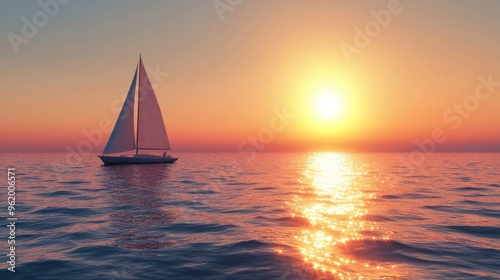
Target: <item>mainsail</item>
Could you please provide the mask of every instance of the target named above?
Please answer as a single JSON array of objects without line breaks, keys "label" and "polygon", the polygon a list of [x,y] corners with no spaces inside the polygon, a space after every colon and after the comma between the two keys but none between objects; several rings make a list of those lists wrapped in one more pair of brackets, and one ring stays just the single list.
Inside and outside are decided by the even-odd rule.
[{"label": "mainsail", "polygon": [[136,69],[133,80],[119,116],[108,142],[103,152],[104,154],[115,153],[123,152],[133,150],[137,147],[135,146],[134,131],[134,107],[135,91],[137,75],[138,67]]},{"label": "mainsail", "polygon": [[139,60],[139,79],[138,110],[137,147],[138,150],[142,149],[151,150],[170,150],[170,146],[167,134],[163,120],[160,108],[153,89],[141,59]]},{"label": "mainsail", "polygon": [[[102,160],[104,164],[141,164],[164,163],[173,163],[179,159],[168,155],[164,151],[162,156],[154,154],[159,151],[170,150],[170,146],[162,116],[160,108],[150,81],[147,74],[141,58],[140,58],[134,74],[133,80],[122,108],[117,121],[102,155],[97,156]],[[137,112],[136,133],[134,133],[135,105],[137,99]],[[153,153],[139,153],[140,150],[153,150]],[[107,154],[119,153],[130,152],[126,154],[112,155]],[[138,98],[135,97],[136,91],[136,85],[138,89]],[[131,150],[135,150],[135,155],[130,154]]]}]

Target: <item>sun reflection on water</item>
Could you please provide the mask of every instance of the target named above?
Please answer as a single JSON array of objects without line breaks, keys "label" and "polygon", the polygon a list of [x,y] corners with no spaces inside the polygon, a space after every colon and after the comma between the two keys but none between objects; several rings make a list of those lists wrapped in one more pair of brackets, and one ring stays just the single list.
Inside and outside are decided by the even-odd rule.
[{"label": "sun reflection on water", "polygon": [[374,276],[373,271],[392,270],[397,266],[393,264],[382,263],[364,257],[354,256],[350,252],[365,241],[381,240],[388,241],[390,237],[381,235],[376,223],[362,218],[369,213],[370,202],[376,197],[375,193],[363,189],[363,177],[366,172],[362,166],[354,166],[354,162],[347,154],[337,153],[318,153],[312,155],[308,167],[304,173],[305,180],[304,185],[299,194],[294,196],[289,204],[292,217],[302,217],[308,220],[309,225],[301,230],[300,235],[293,236],[306,264],[318,272],[340,279],[359,279]]}]

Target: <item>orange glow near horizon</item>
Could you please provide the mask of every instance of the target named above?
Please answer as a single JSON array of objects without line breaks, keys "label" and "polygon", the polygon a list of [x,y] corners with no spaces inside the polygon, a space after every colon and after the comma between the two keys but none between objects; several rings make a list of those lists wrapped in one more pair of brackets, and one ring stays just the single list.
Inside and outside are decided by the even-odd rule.
[{"label": "orange glow near horizon", "polygon": [[[118,13],[111,4],[100,7],[105,17],[88,22],[92,3],[79,3],[89,9],[77,9],[69,5],[64,18],[54,20],[16,54],[8,47],[0,49],[3,58],[0,79],[3,86],[2,97],[0,151],[64,151],[88,139],[88,133],[99,129],[103,119],[115,122],[122,99],[130,83],[141,52],[161,108],[173,151],[237,151],[241,143],[269,128],[276,111],[285,110],[296,117],[274,131],[271,141],[259,142],[264,151],[411,151],[419,149],[416,142],[430,139],[435,128],[443,128],[447,140],[435,146],[438,151],[500,151],[500,94],[500,87],[483,86],[478,77],[500,81],[500,69],[494,61],[499,61],[500,36],[493,36],[500,26],[495,17],[477,16],[491,11],[486,4],[461,3],[464,9],[445,3],[430,5],[408,2],[402,13],[394,16],[394,20],[348,61],[339,45],[343,42],[353,44],[356,26],[362,27],[370,18],[370,10],[381,10],[385,4],[332,1],[281,3],[255,3],[238,6],[225,21],[221,22],[210,5],[190,4],[181,1],[170,4],[181,12],[170,16],[171,6],[160,2],[139,5],[143,13],[136,14],[138,3],[131,3]],[[20,16],[0,17],[0,25],[18,31]],[[103,139],[94,143],[92,152],[101,152],[111,131],[101,131]],[[473,100],[478,85],[488,98]],[[450,16],[449,24],[442,26],[438,11]],[[416,27],[414,22],[425,14],[430,18]],[[37,3],[18,3],[26,9],[37,7]],[[469,30],[465,22],[474,22],[478,28]],[[472,8],[481,9],[481,13],[468,13]],[[128,34],[137,34],[137,39],[131,39]],[[114,30],[113,36],[108,36],[107,30]],[[419,13],[431,9],[432,13]]]}]

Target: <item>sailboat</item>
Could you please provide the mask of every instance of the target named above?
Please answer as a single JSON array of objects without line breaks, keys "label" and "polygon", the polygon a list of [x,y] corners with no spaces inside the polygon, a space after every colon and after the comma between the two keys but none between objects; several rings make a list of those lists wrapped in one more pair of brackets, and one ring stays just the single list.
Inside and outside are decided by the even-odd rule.
[{"label": "sailboat", "polygon": [[[130,88],[113,130],[103,151],[103,154],[98,156],[105,164],[135,164],[158,163],[173,163],[178,159],[166,154],[166,151],[171,149],[164,123],[161,111],[152,86],[142,61],[142,57],[140,57]],[[137,119],[135,136],[134,133],[134,115],[136,88],[136,83],[138,77]],[[163,152],[162,155],[143,153],[139,151],[146,151]]]}]

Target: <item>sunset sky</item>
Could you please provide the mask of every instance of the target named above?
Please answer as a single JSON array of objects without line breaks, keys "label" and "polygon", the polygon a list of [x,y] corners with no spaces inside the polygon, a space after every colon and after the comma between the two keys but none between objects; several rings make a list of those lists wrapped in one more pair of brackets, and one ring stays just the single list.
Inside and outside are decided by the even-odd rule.
[{"label": "sunset sky", "polygon": [[[54,6],[55,1],[45,0],[55,12],[50,16],[37,1],[11,1],[0,1],[0,96],[0,152],[65,151],[87,139],[84,132],[97,131],[102,120],[116,120],[119,108],[128,89],[141,53],[155,87],[173,151],[235,151],[254,147],[247,139],[255,136],[263,151],[411,151],[419,148],[416,143],[430,137],[440,128],[446,139],[436,144],[438,151],[500,151],[500,1],[395,1],[391,0],[354,2],[345,0],[291,1],[244,0],[239,3],[227,0],[213,1],[72,1]],[[23,36],[25,21],[42,23],[31,39]],[[105,131],[92,152],[101,153],[111,131]],[[283,122],[275,113],[284,109],[295,118]]]}]

